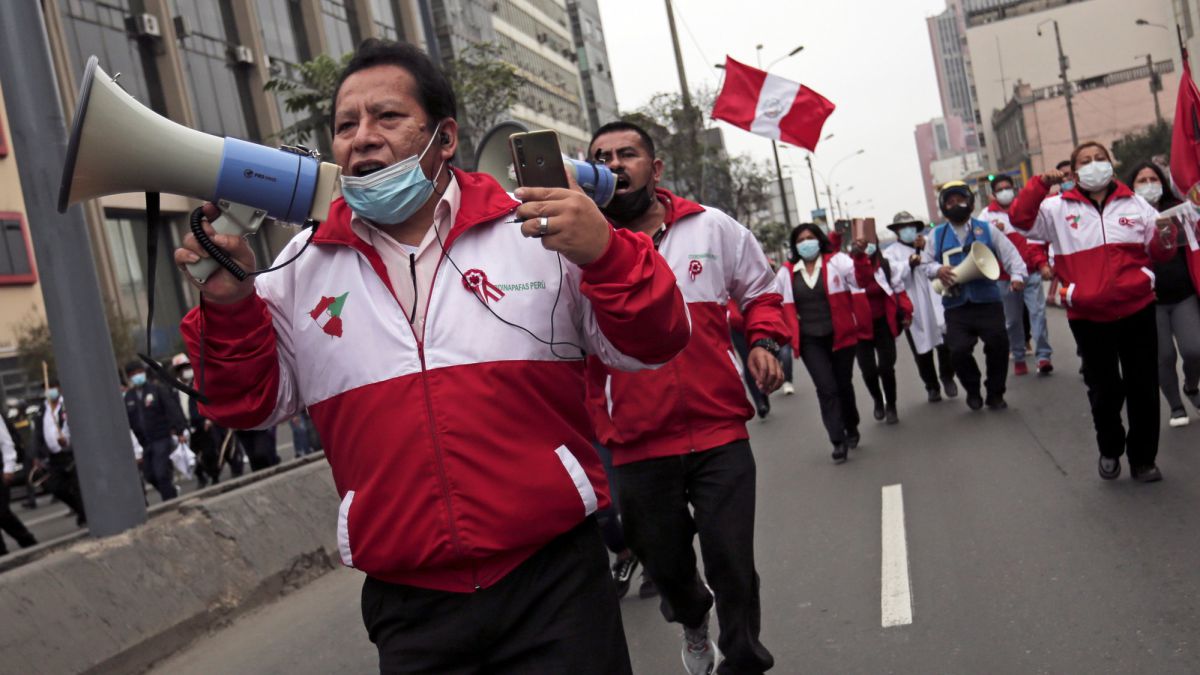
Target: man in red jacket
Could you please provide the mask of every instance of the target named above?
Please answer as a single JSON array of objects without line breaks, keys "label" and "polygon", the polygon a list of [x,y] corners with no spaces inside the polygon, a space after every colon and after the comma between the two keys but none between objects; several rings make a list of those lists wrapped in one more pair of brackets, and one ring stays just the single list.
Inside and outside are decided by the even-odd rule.
[{"label": "man in red jacket", "polygon": [[[332,109],[333,152],[343,171],[342,193],[308,249],[293,264],[243,283],[221,270],[200,287],[204,302],[184,319],[183,331],[192,360],[206,366],[196,374],[211,401],[201,412],[220,424],[238,428],[268,427],[307,408],[322,439],[341,501],[336,539],[342,562],[367,573],[362,593],[363,618],[384,672],[630,673],[617,597],[593,513],[610,504],[586,411],[583,352],[623,370],[657,367],[671,359],[689,340],[686,309],[672,274],[645,236],[613,229],[582,191],[562,189],[521,189],[516,203],[491,177],[450,168],[457,146],[456,100],[448,81],[424,53],[411,45],[368,40],[357,51],[336,85]],[[213,238],[246,268],[255,267],[252,252],[239,237],[217,236]],[[174,258],[180,266],[200,260],[203,251],[190,236]],[[301,232],[279,255],[287,261],[301,250],[308,235]]]},{"label": "man in red jacket", "polygon": [[[758,579],[754,565],[755,466],[745,423],[753,414],[731,346],[726,303],[734,299],[743,314],[750,374],[765,395],[778,388],[783,380],[777,352],[791,338],[782,314],[782,299],[760,246],[748,229],[720,211],[691,202],[657,187],[664,167],[648,134],[634,123],[614,122],[596,130],[588,153],[616,173],[618,190],[605,212],[623,230],[650,235],[676,276],[690,312],[693,336],[686,350],[658,372],[620,373],[593,359],[589,366],[589,400],[600,442],[613,452],[616,485],[626,536],[661,592],[664,618],[684,626],[683,660],[688,673],[711,673],[717,653],[708,636],[709,611],[715,599],[724,661],[718,673],[758,673],[773,666],[773,658],[759,640],[760,613]],[[693,545],[694,533],[699,536],[709,590],[697,571]]]}]

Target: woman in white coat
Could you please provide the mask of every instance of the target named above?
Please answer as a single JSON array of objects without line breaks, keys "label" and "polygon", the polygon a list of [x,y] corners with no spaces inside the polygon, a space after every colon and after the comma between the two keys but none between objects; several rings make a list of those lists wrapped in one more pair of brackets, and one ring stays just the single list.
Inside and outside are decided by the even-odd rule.
[{"label": "woman in white coat", "polygon": [[[942,389],[948,398],[955,398],[958,393],[948,349],[942,340],[945,327],[941,299],[932,289],[930,281],[922,274],[914,274],[913,270],[920,262],[920,252],[924,245],[924,239],[920,233],[925,224],[906,212],[899,212],[888,227],[897,234],[897,242],[886,248],[883,252],[895,274],[900,277],[913,306],[912,325],[904,331],[930,402],[942,401]],[[935,351],[937,355],[936,367],[934,356]]]}]

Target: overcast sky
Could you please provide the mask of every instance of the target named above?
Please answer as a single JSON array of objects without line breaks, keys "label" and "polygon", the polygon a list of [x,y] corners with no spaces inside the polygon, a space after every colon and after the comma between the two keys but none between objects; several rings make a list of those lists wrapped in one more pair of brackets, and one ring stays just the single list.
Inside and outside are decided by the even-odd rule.
[{"label": "overcast sky", "polygon": [[[800,54],[782,61],[770,72],[801,82],[825,96],[837,106],[823,130],[835,136],[819,145],[814,159],[822,206],[827,206],[822,172],[841,188],[842,203],[871,200],[850,209],[854,216],[872,216],[887,223],[898,210],[909,210],[919,219],[926,215],[913,133],[914,125],[942,115],[925,18],[944,10],[945,0],[838,0],[819,2],[796,0],[674,0],[675,15],[690,89],[719,85],[721,72],[712,65],[724,61],[726,54],[746,64],[756,65],[756,45],[761,43],[764,66],[802,44],[805,48]],[[663,0],[599,0],[618,102],[622,111],[637,109],[658,91],[679,91],[679,87]],[[795,192],[806,221],[814,204],[811,184],[801,148],[780,148],[785,175],[794,174]],[[719,121],[730,154],[747,153],[760,160],[771,160],[770,141]],[[837,162],[861,148],[867,152],[840,163],[831,177],[829,172]]]}]

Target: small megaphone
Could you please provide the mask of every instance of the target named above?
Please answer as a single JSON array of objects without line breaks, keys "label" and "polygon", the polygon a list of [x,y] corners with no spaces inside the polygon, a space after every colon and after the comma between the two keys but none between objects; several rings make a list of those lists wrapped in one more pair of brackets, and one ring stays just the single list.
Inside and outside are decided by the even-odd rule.
[{"label": "small megaphone", "polygon": [[[128,94],[99,65],[94,55],[87,62],[72,127],[57,207],[63,213],[70,205],[99,196],[130,192],[160,192],[199,198],[215,203],[222,214],[211,223],[216,233],[247,235],[255,233],[267,217],[290,223],[326,220],[341,168],[319,160],[315,154],[302,148],[270,148],[233,138],[221,138],[185,127],[155,113]],[[215,255],[188,266],[188,273],[201,284],[225,261],[237,267],[228,257]]]},{"label": "small megaphone", "polygon": [[[475,157],[476,171],[492,175],[507,192],[514,192],[518,186],[509,140],[512,135],[530,131],[525,125],[514,121],[506,121],[493,126],[482,138],[478,146]],[[615,194],[616,179],[612,171],[602,164],[572,159],[563,154],[564,169],[570,173],[582,190],[600,207],[606,206]]]},{"label": "small megaphone", "polygon": [[[990,248],[980,242],[974,242],[969,250],[967,256],[952,270],[955,277],[955,286],[979,279],[997,280],[999,276],[1000,270],[999,263]],[[934,291],[940,295],[945,295],[949,289],[938,279],[933,282],[932,287]]]}]

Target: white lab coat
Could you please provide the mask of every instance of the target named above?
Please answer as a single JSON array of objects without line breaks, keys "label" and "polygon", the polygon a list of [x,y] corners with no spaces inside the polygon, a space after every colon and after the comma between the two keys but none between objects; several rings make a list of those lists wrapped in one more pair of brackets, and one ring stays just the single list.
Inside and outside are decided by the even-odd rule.
[{"label": "white lab coat", "polygon": [[942,344],[945,329],[944,312],[941,297],[934,292],[930,280],[910,267],[909,260],[910,256],[919,252],[913,247],[898,241],[884,249],[883,253],[892,269],[893,278],[899,276],[913,305],[913,317],[910,331],[918,354],[924,354]]}]

